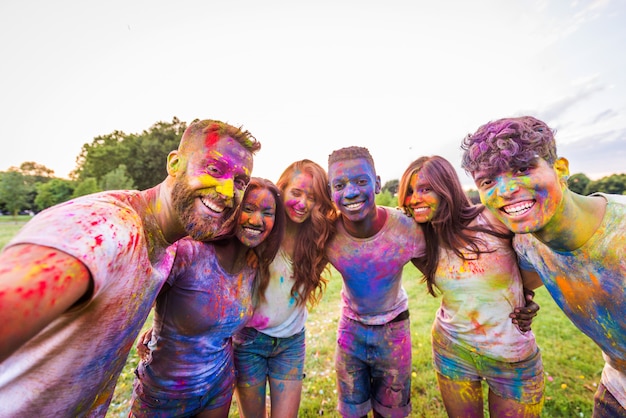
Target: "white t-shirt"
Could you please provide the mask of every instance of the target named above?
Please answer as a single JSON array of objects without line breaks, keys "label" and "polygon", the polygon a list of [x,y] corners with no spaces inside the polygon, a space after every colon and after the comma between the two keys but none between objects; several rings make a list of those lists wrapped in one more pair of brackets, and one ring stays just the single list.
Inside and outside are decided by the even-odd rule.
[{"label": "white t-shirt", "polygon": [[343,279],[342,296],[342,315],[367,325],[379,325],[387,323],[408,308],[408,297],[401,283],[403,267],[412,259],[425,255],[425,241],[422,232],[413,219],[407,216],[400,210],[383,207],[387,214],[386,222],[378,233],[368,238],[355,238],[346,231],[340,218],[337,223],[337,232],[328,244],[326,252],[330,262],[341,274]]},{"label": "white t-shirt", "polygon": [[55,248],[79,259],[89,270],[93,283],[93,294],[89,301],[61,315],[6,360],[0,364],[0,416],[23,417],[60,417],[105,416],[119,375],[126,361],[130,349],[149,313],[158,292],[169,274],[174,259],[142,195],[137,191],[112,191],[82,197],[51,208],[34,217],[6,247],[24,242]]},{"label": "white t-shirt", "polygon": [[[517,261],[517,257],[508,240],[485,233],[480,233],[476,235],[488,246],[480,249],[493,251],[481,253],[478,258],[471,252],[466,253],[468,260],[461,259],[451,250],[441,248],[435,280],[436,287],[442,291],[440,307],[437,312],[432,331],[434,337],[438,334],[455,343],[475,350],[480,354],[492,359],[510,363],[523,361],[535,353],[537,349],[534,334],[530,332],[522,333],[512,321],[509,315],[516,307],[524,306],[523,285]],[[484,217],[480,214],[469,226],[486,225]]]},{"label": "white t-shirt", "polygon": [[273,337],[282,338],[290,337],[302,331],[304,328],[308,313],[306,304],[297,304],[291,292],[294,284],[292,262],[286,252],[281,248],[270,265],[270,280],[264,295],[266,299],[255,308],[253,316],[246,326],[252,327],[265,334]]}]

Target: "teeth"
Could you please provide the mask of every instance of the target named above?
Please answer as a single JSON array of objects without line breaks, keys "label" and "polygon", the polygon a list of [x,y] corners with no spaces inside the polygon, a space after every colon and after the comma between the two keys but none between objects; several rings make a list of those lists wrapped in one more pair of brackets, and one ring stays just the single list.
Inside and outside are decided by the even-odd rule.
[{"label": "teeth", "polygon": [[346,204],[345,207],[351,210],[358,209],[364,204],[361,202],[358,203],[356,203]]},{"label": "teeth", "polygon": [[526,211],[531,208],[534,204],[534,202],[532,201],[525,201],[523,202],[517,203],[510,205],[504,206],[502,209],[504,212],[510,215],[518,215]]},{"label": "teeth", "polygon": [[427,212],[429,209],[429,207],[419,207],[417,208],[413,208],[414,213],[416,213]]},{"label": "teeth", "polygon": [[248,227],[243,227],[243,228],[246,232],[247,233],[251,235],[261,235],[262,231],[260,230],[255,229]]},{"label": "teeth", "polygon": [[213,211],[217,213],[221,213],[225,210],[225,206],[206,197],[201,197],[201,202],[208,208]]}]

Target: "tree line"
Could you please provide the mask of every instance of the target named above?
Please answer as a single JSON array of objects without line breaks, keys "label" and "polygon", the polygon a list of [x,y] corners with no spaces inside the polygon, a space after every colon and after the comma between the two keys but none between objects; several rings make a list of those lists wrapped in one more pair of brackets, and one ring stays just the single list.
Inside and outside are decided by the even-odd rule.
[{"label": "tree line", "polygon": [[[21,213],[33,214],[54,205],[76,197],[100,191],[120,189],[147,189],[159,183],[166,177],[165,158],[170,151],[176,149],[187,124],[174,117],[171,122],[158,122],[139,134],[129,134],[119,131],[96,137],[89,143],[84,144],[76,160],[76,167],[70,175],[70,179],[56,178],[53,170],[34,162],[24,162],[18,167],[12,167],[4,172],[0,172],[0,213],[16,216]],[[597,192],[617,194],[626,194],[626,174],[615,174],[593,181],[584,174],[578,172],[568,179],[570,190],[585,195]],[[397,206],[397,191],[399,180],[395,179],[386,182],[377,198],[378,205]],[[467,192],[472,201],[479,202],[477,190],[471,190]]]}]

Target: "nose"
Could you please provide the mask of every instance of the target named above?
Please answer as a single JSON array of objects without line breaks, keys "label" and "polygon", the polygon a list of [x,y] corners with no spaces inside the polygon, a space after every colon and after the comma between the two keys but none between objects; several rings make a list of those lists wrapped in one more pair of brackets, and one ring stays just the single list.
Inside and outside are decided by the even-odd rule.
[{"label": "nose", "polygon": [[345,190],[344,195],[346,198],[351,198],[356,197],[359,193],[359,192],[358,188],[353,185],[352,183],[348,183],[346,186]]},{"label": "nose", "polygon": [[502,177],[497,180],[497,191],[500,196],[506,197],[510,196],[519,190],[519,185],[517,181],[513,178],[509,177]]},{"label": "nose", "polygon": [[263,218],[260,213],[255,211],[250,215],[248,223],[251,225],[256,226],[261,226],[263,223]]}]

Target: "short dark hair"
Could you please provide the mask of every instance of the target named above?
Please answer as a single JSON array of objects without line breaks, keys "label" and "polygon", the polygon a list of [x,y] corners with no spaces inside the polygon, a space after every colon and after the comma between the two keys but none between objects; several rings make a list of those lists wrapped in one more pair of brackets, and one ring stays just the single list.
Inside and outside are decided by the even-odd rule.
[{"label": "short dark hair", "polygon": [[340,161],[346,160],[361,159],[365,159],[371,165],[375,173],[375,168],[374,161],[368,149],[364,147],[351,146],[339,149],[332,152],[329,156],[328,160],[328,164],[329,168],[334,163]]}]

